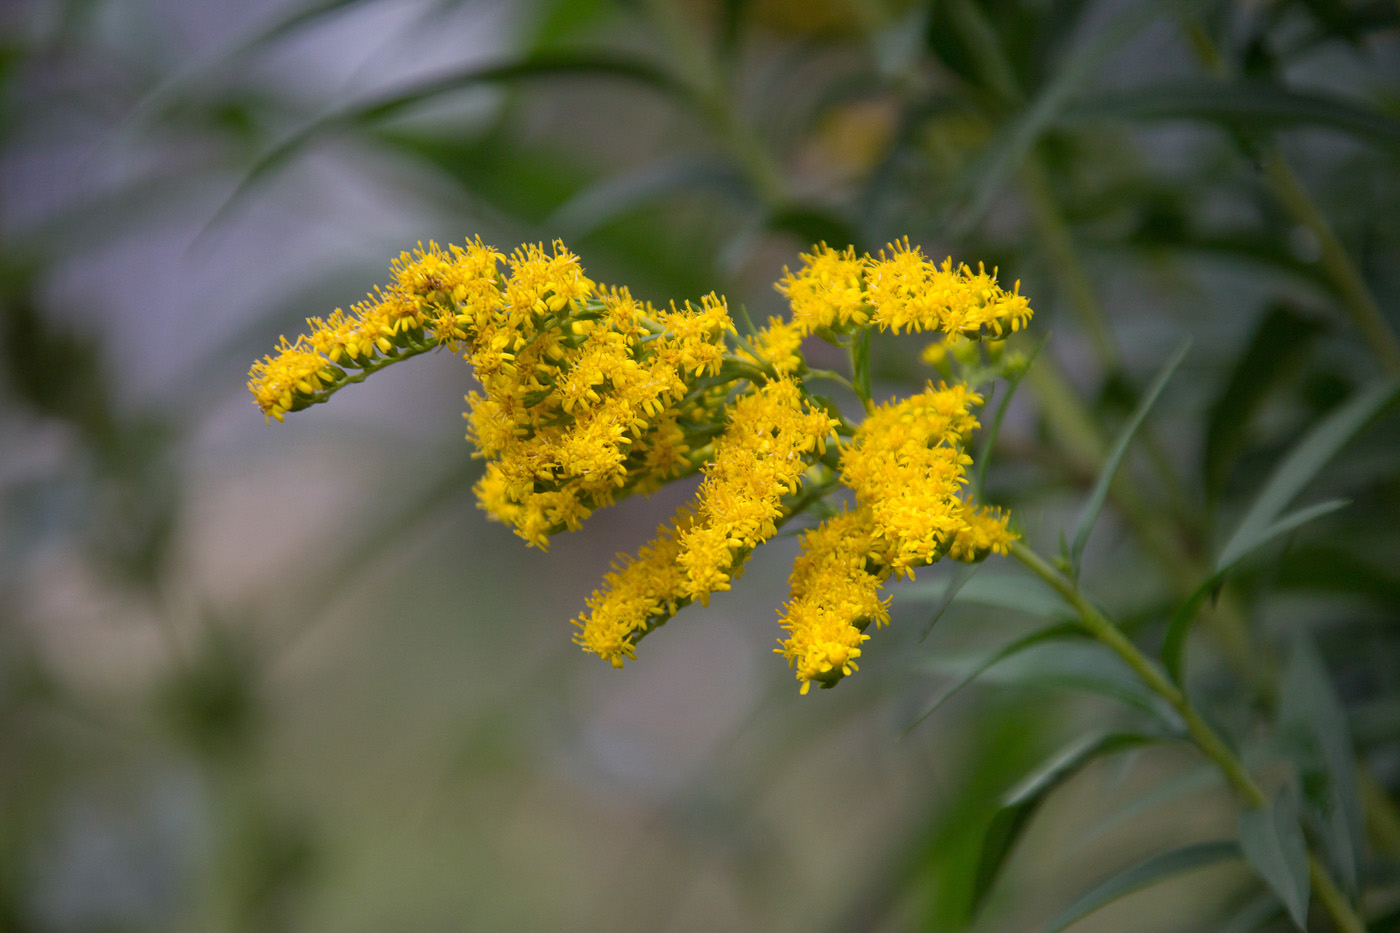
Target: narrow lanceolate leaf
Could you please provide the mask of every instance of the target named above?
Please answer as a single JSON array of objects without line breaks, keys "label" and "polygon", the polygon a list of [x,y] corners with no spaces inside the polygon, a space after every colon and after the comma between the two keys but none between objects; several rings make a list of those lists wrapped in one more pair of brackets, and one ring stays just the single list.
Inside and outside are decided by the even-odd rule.
[{"label": "narrow lanceolate leaf", "polygon": [[1334,499],[1296,510],[1275,522],[1262,534],[1250,540],[1248,549],[1222,556],[1219,569],[1198,587],[1173,615],[1166,634],[1163,650],[1163,661],[1169,673],[1178,684],[1183,683],[1185,674],[1185,650],[1189,633],[1202,605],[1222,586],[1227,575],[1241,562],[1259,548],[1315,519],[1339,510],[1349,504],[1348,500]]},{"label": "narrow lanceolate leaf", "polygon": [[1150,858],[1112,877],[1084,894],[1041,929],[1043,933],[1056,933],[1114,901],[1174,876],[1222,861],[1238,859],[1241,853],[1237,842],[1230,840],[1189,845]]},{"label": "narrow lanceolate leaf", "polygon": [[936,698],[930,706],[911,723],[908,729],[912,729],[932,714],[965,687],[998,663],[1038,645],[1052,641],[1084,637],[1084,631],[1075,623],[1062,623],[1040,629],[1014,641],[995,652],[972,667]]},{"label": "narrow lanceolate leaf", "polygon": [[754,199],[753,192],[731,164],[721,160],[685,157],[667,160],[645,168],[633,169],[590,186],[567,201],[543,225],[571,239],[584,236],[613,221],[666,199],[686,195],[702,195],[741,205],[749,203]]},{"label": "narrow lanceolate leaf", "polygon": [[1245,83],[1223,84],[1215,81],[1195,80],[1134,89],[1130,94],[1117,93],[1086,101],[1074,109],[1072,117],[1104,117],[1126,120],[1177,120],[1214,121],[1232,129],[1243,127],[1259,130],[1305,127],[1327,128],[1388,149],[1400,149],[1400,123],[1379,109],[1339,95],[1290,90],[1277,83]]},{"label": "narrow lanceolate leaf", "polygon": [[694,95],[680,80],[653,63],[615,52],[571,51],[567,52],[541,52],[522,59],[459,69],[426,79],[336,109],[294,131],[255,161],[228,199],[219,209],[215,219],[221,218],[260,181],[323,136],[339,129],[375,125],[442,97],[476,87],[544,78],[613,78],[646,87],[689,105]]},{"label": "narrow lanceolate leaf", "polygon": [[1324,330],[1321,324],[1281,303],[1270,309],[1256,327],[1243,352],[1235,363],[1227,383],[1211,407],[1208,419],[1203,468],[1206,489],[1212,500],[1219,496],[1237,459],[1248,445],[1250,428],[1257,413],[1272,393],[1289,379],[1309,354],[1315,340]]},{"label": "narrow lanceolate leaf", "polygon": [[1110,486],[1134,436],[1169,380],[1184,358],[1190,346],[1189,338],[1179,348],[1156,375],[1129,420],[1124,426],[1108,456],[1081,514],[1070,548],[1072,575],[1077,578],[1082,553],[1107,496]]},{"label": "narrow lanceolate leaf", "polygon": [[1302,777],[1307,799],[1319,825],[1325,852],[1344,887],[1352,894],[1357,891],[1358,871],[1364,839],[1364,813],[1357,777],[1355,755],[1346,713],[1330,677],[1312,642],[1299,636],[1280,684],[1279,730]]},{"label": "narrow lanceolate leaf", "polygon": [[1270,807],[1244,810],[1240,816],[1238,825],[1241,849],[1247,862],[1287,908],[1289,915],[1300,930],[1306,930],[1310,888],[1307,848],[1299,820],[1299,805],[1295,790],[1290,785],[1283,788]]},{"label": "narrow lanceolate leaf", "polygon": [[1145,733],[1115,732],[1088,735],[1067,747],[1029,775],[1006,795],[984,835],[972,892],[972,909],[978,910],[990,891],[1004,864],[1033,815],[1048,795],[1093,760],[1124,750],[1161,741],[1162,736]]},{"label": "narrow lanceolate leaf", "polygon": [[1222,551],[1216,567],[1217,571],[1228,564],[1239,554],[1247,553],[1257,546],[1257,540],[1270,534],[1283,510],[1341,448],[1400,394],[1400,381],[1386,379],[1359,393],[1322,420],[1294,447],[1274,471]]},{"label": "narrow lanceolate leaf", "polygon": [[976,461],[976,471],[974,477],[974,488],[976,497],[979,501],[983,500],[986,470],[1006,412],[1012,398],[1025,375],[1048,340],[1048,335],[1038,341],[1026,360],[1026,365],[1008,381],[1007,387],[999,402],[990,426],[983,433],[982,441]]},{"label": "narrow lanceolate leaf", "polygon": [[[1067,617],[1069,613],[1063,601],[1038,579],[1025,574],[1000,572],[992,568],[969,578],[958,588],[950,602],[965,603],[1024,613],[1046,619]],[[947,596],[950,581],[930,580],[905,585],[895,590],[893,596],[896,602],[941,601]],[[985,563],[971,566],[984,567]]]},{"label": "narrow lanceolate leaf", "polygon": [[936,605],[926,626],[920,637],[921,642],[926,639],[933,629],[935,625],[963,587],[976,574],[982,563],[960,565],[955,569],[947,582],[946,589]]}]

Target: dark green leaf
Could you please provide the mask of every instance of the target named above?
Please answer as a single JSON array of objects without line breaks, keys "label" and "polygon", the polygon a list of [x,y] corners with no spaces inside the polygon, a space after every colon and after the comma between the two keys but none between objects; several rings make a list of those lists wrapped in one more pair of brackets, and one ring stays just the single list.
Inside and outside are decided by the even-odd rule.
[{"label": "dark green leaf", "polygon": [[1161,741],[1161,736],[1143,733],[1115,732],[1088,735],[1067,747],[1027,777],[1007,794],[985,832],[972,892],[973,910],[980,908],[1006,860],[1033,815],[1048,795],[1086,765],[1097,758],[1127,749]]},{"label": "dark green leaf", "polygon": [[1082,553],[1107,496],[1112,482],[1134,436],[1171,377],[1185,357],[1191,344],[1188,338],[1177,350],[1153,379],[1130,418],[1121,431],[1107,457],[1078,521],[1070,549],[1071,575],[1077,579]]},{"label": "dark green leaf", "polygon": [[932,714],[962,689],[994,665],[1024,651],[1050,641],[1083,638],[1083,630],[1075,623],[1060,623],[1036,631],[1015,640],[973,666],[936,698],[932,704],[909,725],[908,729],[912,729]]},{"label": "dark green leaf", "polygon": [[1008,381],[1007,387],[999,402],[991,424],[984,433],[977,458],[974,485],[975,494],[978,501],[983,498],[986,472],[994,445],[999,433],[1003,419],[1010,402],[1023,378],[1048,340],[1048,334],[1039,340],[1027,358],[1025,366]]},{"label": "dark green leaf", "polygon": [[752,199],[752,194],[744,181],[727,162],[703,159],[682,158],[641,169],[635,169],[588,187],[561,206],[547,222],[549,228],[570,239],[582,236],[615,219],[650,204],[679,195],[705,193],[739,203]]},{"label": "dark green leaf", "polygon": [[[1063,617],[1067,612],[1063,601],[1036,578],[1021,574],[987,571],[967,580],[955,594],[956,601],[1025,613],[1043,618]],[[895,601],[941,601],[947,594],[948,582],[940,580],[908,584],[893,591]]]},{"label": "dark green leaf", "polygon": [[1304,793],[1318,815],[1325,852],[1344,887],[1353,894],[1357,889],[1358,871],[1364,838],[1364,817],[1356,771],[1356,759],[1345,711],[1323,663],[1311,641],[1299,635],[1280,685],[1279,727],[1303,778]]},{"label": "dark green leaf", "polygon": [[1248,431],[1255,415],[1267,397],[1290,377],[1309,351],[1313,340],[1324,329],[1314,319],[1298,314],[1286,306],[1279,305],[1270,309],[1257,326],[1245,350],[1236,363],[1222,392],[1211,408],[1207,429],[1204,458],[1204,471],[1207,490],[1214,496],[1222,489],[1231,467],[1248,443]]},{"label": "dark green leaf", "polygon": [[1238,824],[1241,849],[1246,859],[1260,877],[1285,905],[1291,918],[1300,930],[1306,930],[1310,888],[1307,848],[1299,821],[1299,809],[1295,790],[1289,784],[1278,794],[1270,807],[1258,809],[1248,809],[1241,813]]},{"label": "dark green leaf", "polygon": [[1400,149],[1400,123],[1375,108],[1337,95],[1294,90],[1272,83],[1222,83],[1204,80],[1189,80],[1105,95],[1076,106],[1070,116],[1140,121],[1167,120],[1194,120],[1215,122],[1232,129],[1273,130],[1299,127],[1331,129],[1385,148]]},{"label": "dark green leaf", "polygon": [[1273,894],[1265,892],[1244,905],[1224,922],[1216,933],[1254,933],[1275,917],[1284,912],[1284,908]]},{"label": "dark green leaf", "polygon": [[1171,877],[1222,861],[1238,859],[1241,853],[1238,843],[1231,840],[1192,844],[1152,857],[1114,876],[1087,892],[1042,928],[1042,933],[1056,933],[1114,901]]},{"label": "dark green leaf", "polygon": [[1273,523],[1259,535],[1248,542],[1250,547],[1237,553],[1222,555],[1218,570],[1202,583],[1176,611],[1170,621],[1164,641],[1163,660],[1169,673],[1178,684],[1184,683],[1185,648],[1190,630],[1202,605],[1218,591],[1230,571],[1253,552],[1308,522],[1336,511],[1349,504],[1347,500],[1330,500],[1297,510]]},{"label": "dark green leaf", "polygon": [[1200,5],[1200,0],[1170,0],[1162,3],[1143,3],[1132,8],[1068,53],[1059,69],[1015,119],[1010,121],[998,132],[964,176],[954,184],[955,194],[964,202],[950,224],[949,233],[955,237],[965,236],[980,221],[1046,130],[1059,119],[1074,97],[1107,57],[1120,49],[1124,42],[1161,17]]},{"label": "dark green leaf", "polygon": [[1372,385],[1332,412],[1317,425],[1295,446],[1274,471],[1221,553],[1216,568],[1217,572],[1242,555],[1256,548],[1260,539],[1273,533],[1279,514],[1317,474],[1336,452],[1400,394],[1400,382],[1388,379]]},{"label": "dark green leaf", "polygon": [[942,615],[960,591],[975,574],[982,565],[981,563],[958,565],[948,579],[946,589],[934,609],[920,637],[921,642],[927,638]]}]

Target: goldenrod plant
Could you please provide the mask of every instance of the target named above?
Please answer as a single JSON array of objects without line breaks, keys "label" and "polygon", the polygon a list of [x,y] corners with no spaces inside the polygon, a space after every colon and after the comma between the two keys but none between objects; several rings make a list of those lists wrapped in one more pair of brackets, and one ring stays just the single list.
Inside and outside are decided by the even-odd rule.
[{"label": "goldenrod plant", "polygon": [[[488,466],[475,491],[489,517],[509,525],[531,546],[545,548],[551,535],[578,528],[592,512],[634,492],[646,493],[696,472],[704,475],[695,498],[634,557],[622,557],[576,622],[575,642],[620,669],[640,640],[687,605],[728,589],[753,550],[795,517],[812,512],[825,520],[804,534],[781,624],[788,634],[779,647],[806,693],[814,681],[828,688],[856,669],[868,627],[890,620],[883,582],[948,557],[968,564],[1007,550],[1016,537],[1002,511],[973,502],[968,490],[969,446],[983,398],[967,381],[932,384],[919,394],[876,405],[870,395],[869,332],[930,333],[964,348],[987,337],[991,347],[978,378],[989,379],[1017,361],[1002,352],[1002,341],[1030,321],[1032,310],[1017,288],[1005,291],[985,268],[933,262],[905,239],[874,256],[818,245],[776,286],[791,302],[791,315],[742,338],[721,297],[661,309],[588,279],[579,259],[562,244],[522,246],[507,257],[477,240],[462,247],[422,246],[394,261],[392,282],[350,310],[308,320],[309,331],[253,365],[248,386],[258,406],[271,420],[310,406],[386,365],[443,346],[468,359],[484,392],[467,395],[469,439]],[[849,377],[809,368],[800,345],[811,334],[851,352]],[[807,384],[832,378],[851,388],[864,408],[854,422]],[[843,488],[855,497],[849,506],[833,504]]]}]

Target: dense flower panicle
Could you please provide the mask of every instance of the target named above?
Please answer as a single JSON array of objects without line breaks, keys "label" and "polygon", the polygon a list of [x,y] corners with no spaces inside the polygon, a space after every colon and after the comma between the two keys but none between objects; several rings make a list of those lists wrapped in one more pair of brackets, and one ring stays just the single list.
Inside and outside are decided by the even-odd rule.
[{"label": "dense flower panicle", "polygon": [[826,442],[838,423],[830,414],[806,401],[798,384],[785,378],[766,384],[733,403],[728,428],[715,444],[713,456],[704,466],[705,478],[697,492],[695,525],[682,535],[680,562],[686,573],[685,595],[704,604],[712,592],[727,590],[736,568],[752,549],[776,533],[778,521],[783,517],[783,497],[797,492],[811,461],[826,450]]},{"label": "dense flower panicle", "polygon": [[802,551],[795,562],[790,580],[790,598],[783,611],[782,627],[790,634],[775,651],[787,659],[806,693],[814,680],[828,687],[858,668],[854,660],[861,655],[861,645],[870,637],[863,633],[872,621],[878,626],[888,623],[888,598],[881,599],[881,573],[872,513],[863,508],[832,518],[802,535]]},{"label": "dense flower panicle", "polygon": [[884,404],[872,412],[841,451],[841,480],[855,492],[858,501],[872,512],[875,534],[893,572],[911,576],[913,568],[938,560],[963,525],[961,493],[970,459],[963,451],[962,442],[978,424],[970,409],[982,399],[962,385],[936,387],[901,401]]},{"label": "dense flower panicle", "polygon": [[590,611],[575,621],[574,641],[584,649],[609,661],[614,667],[621,668],[625,658],[635,659],[635,638],[672,616],[687,600],[682,594],[684,575],[677,561],[680,550],[678,536],[691,526],[693,515],[682,507],[671,523],[662,527],[655,539],[641,549],[635,559],[620,555],[612,571],[606,574],[604,586],[594,592],[586,602]]},{"label": "dense flower panicle", "polygon": [[[789,320],[775,317],[747,340],[739,340],[723,297],[658,307],[594,282],[563,243],[524,245],[507,256],[478,241],[443,249],[432,243],[394,259],[390,281],[351,309],[308,320],[309,331],[253,365],[248,386],[265,417],[279,420],[390,364],[444,345],[471,363],[481,390],[467,395],[467,436],[486,465],[475,489],[481,508],[536,547],[624,495],[646,493],[697,471],[704,475],[694,499],[633,558],[620,557],[575,623],[574,642],[620,668],[640,639],[688,604],[728,589],[754,549],[774,536],[782,524],[842,482],[855,493],[855,506],[804,532],[782,615],[781,653],[806,693],[814,681],[826,688],[855,671],[871,626],[889,622],[885,582],[943,558],[972,562],[1006,551],[1017,537],[1003,512],[972,503],[966,493],[970,438],[982,398],[966,384],[942,384],[874,408],[855,426],[808,392],[803,380],[832,374],[808,368],[801,348],[810,334],[852,348],[860,328],[937,332],[944,336],[924,356],[947,375],[956,368],[1007,371],[1000,341],[1032,315],[1024,297],[998,287],[995,272],[931,262],[905,239],[875,257],[818,245],[777,286],[793,308]],[[855,349],[851,385],[869,384]]]}]

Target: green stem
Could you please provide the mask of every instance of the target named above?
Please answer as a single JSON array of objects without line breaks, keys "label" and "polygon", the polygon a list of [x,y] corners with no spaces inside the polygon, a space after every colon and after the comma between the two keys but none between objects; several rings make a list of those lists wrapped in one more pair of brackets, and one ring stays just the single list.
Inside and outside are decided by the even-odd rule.
[{"label": "green stem", "polygon": [[[1194,707],[1185,693],[1112,622],[1085,597],[1075,583],[1026,545],[1016,541],[1011,547],[1010,554],[1052,587],[1077,613],[1086,632],[1119,655],[1150,689],[1168,703],[1182,719],[1190,737],[1204,755],[1215,764],[1244,803],[1251,808],[1263,808],[1269,805],[1268,797],[1225,741]],[[1345,933],[1365,933],[1364,923],[1343,895],[1321,860],[1309,853],[1309,868],[1314,890],[1338,928]]]},{"label": "green stem", "polygon": [[1276,195],[1298,224],[1308,230],[1318,241],[1320,262],[1339,294],[1343,308],[1385,370],[1392,374],[1400,374],[1400,340],[1385,318],[1359,271],[1329,223],[1292,169],[1277,150],[1267,153],[1264,162],[1264,170]]}]

